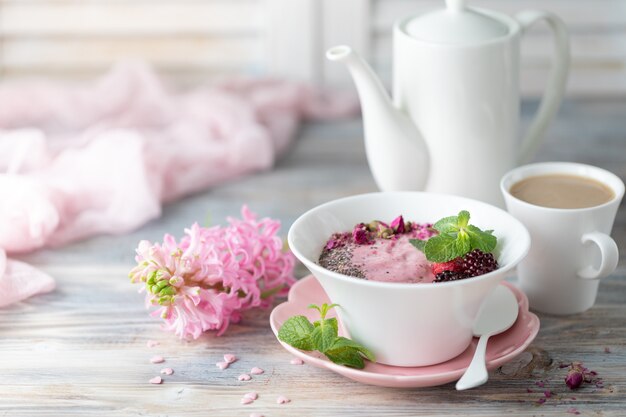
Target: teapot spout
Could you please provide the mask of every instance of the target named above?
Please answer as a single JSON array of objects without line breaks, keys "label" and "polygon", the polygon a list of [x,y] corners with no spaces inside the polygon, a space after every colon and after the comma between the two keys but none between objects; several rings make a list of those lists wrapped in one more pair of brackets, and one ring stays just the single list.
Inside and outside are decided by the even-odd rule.
[{"label": "teapot spout", "polygon": [[335,46],[327,51],[326,56],[329,60],[341,62],[346,65],[355,83],[360,99],[364,126],[366,153],[371,172],[380,191],[412,191],[421,190],[425,187],[428,175],[430,158],[426,144],[417,127],[404,112],[395,107],[380,80],[366,62],[348,46]]}]

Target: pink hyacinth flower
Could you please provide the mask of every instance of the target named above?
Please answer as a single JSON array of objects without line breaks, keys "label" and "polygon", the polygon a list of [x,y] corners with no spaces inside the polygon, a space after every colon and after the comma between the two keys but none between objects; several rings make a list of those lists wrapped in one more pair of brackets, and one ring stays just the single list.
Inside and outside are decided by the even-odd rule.
[{"label": "pink hyacinth flower", "polygon": [[186,235],[178,242],[172,235],[165,235],[163,243],[139,242],[136,259],[138,264],[129,274],[132,283],[143,283],[146,294],[146,307],[157,307],[152,314],[164,320],[163,328],[173,332],[181,338],[198,338],[203,332],[213,330],[219,335],[223,334],[231,323],[239,322],[243,311],[258,307],[267,308],[273,304],[274,297],[285,295],[295,280],[293,273],[295,259],[290,251],[283,249],[283,241],[277,234],[281,222],[268,218],[259,219],[244,205],[241,211],[242,219],[228,218],[228,225],[205,228],[195,224],[185,231]]}]

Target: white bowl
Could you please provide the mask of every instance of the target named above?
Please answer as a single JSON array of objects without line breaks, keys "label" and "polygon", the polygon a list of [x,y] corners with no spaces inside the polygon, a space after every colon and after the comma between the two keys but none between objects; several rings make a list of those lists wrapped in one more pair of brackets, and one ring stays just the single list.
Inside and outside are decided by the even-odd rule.
[{"label": "white bowl", "polygon": [[[358,195],[325,203],[306,212],[295,221],[289,231],[288,240],[290,248],[319,281],[332,302],[340,305],[337,311],[345,332],[352,338],[373,351],[379,363],[397,366],[427,366],[447,361],[462,353],[472,341],[472,327],[482,303],[511,269],[523,259],[530,247],[529,233],[521,223],[503,210],[482,202],[456,196],[419,192],[391,192]],[[477,277],[452,282],[419,284],[378,282],[355,278],[327,270],[316,263],[321,252],[331,233],[351,230],[357,223],[375,220],[390,221],[402,213],[406,221],[416,221],[420,223],[432,223],[446,216],[456,215],[460,210],[468,210],[471,215],[470,223],[484,230],[492,229],[499,240],[495,252],[500,267],[496,271]]]}]

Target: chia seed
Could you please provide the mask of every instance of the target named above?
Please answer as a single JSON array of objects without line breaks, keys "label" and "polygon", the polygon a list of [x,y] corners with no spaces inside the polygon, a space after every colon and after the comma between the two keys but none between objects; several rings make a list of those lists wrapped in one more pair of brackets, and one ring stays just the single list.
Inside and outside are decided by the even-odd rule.
[{"label": "chia seed", "polygon": [[320,266],[332,271],[353,277],[365,279],[364,273],[356,266],[352,262],[352,249],[348,244],[330,249],[325,248],[320,255],[318,262]]}]

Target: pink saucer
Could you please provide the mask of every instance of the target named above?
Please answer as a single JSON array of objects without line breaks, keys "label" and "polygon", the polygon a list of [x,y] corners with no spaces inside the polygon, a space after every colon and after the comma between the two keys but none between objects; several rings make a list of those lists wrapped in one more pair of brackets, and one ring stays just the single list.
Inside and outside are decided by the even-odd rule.
[{"label": "pink saucer", "polygon": [[[359,370],[335,364],[319,353],[302,351],[280,342],[285,349],[308,364],[321,368],[325,368],[356,381],[368,384],[389,387],[425,387],[441,385],[458,380],[462,375],[471,361],[478,339],[475,337],[468,349],[460,355],[444,363],[423,367],[398,367],[368,362],[363,370]],[[524,351],[537,335],[540,325],[538,317],[528,310],[528,299],[520,290],[506,282],[501,283],[513,291],[519,303],[519,315],[517,321],[508,331],[490,338],[487,348],[487,369],[494,369],[511,360]],[[327,295],[314,277],[310,275],[296,282],[289,292],[288,301],[277,306],[272,312],[270,318],[271,328],[276,335],[283,322],[293,315],[304,315],[311,320],[319,318],[317,311],[306,308],[310,303],[321,304],[329,301]],[[332,310],[329,316],[334,315]]]}]

